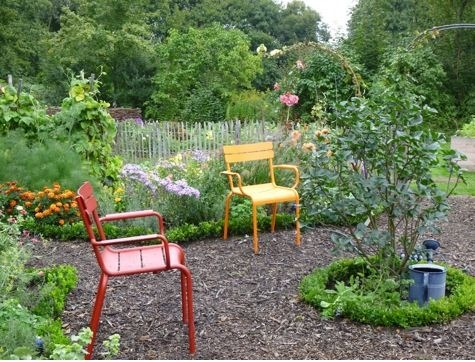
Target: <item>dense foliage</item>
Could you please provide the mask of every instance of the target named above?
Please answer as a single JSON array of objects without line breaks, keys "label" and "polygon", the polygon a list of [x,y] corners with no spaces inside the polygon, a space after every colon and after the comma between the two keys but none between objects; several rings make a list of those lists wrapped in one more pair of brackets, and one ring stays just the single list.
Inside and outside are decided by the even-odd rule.
[{"label": "dense foliage", "polygon": [[[334,235],[333,239],[337,245],[356,252],[371,263],[370,255],[379,255],[377,267],[383,275],[387,273],[396,277],[405,272],[409,260],[422,234],[436,231],[437,222],[444,218],[448,210],[447,198],[451,190],[446,193],[440,190],[433,181],[431,168],[439,164],[438,154],[443,154],[442,158],[456,179],[460,177],[459,168],[455,161],[459,157],[454,150],[441,150],[445,141],[442,134],[435,133],[425,126],[425,117],[431,110],[421,104],[421,98],[413,93],[411,85],[413,80],[404,73],[392,72],[385,81],[385,89],[369,98],[355,98],[350,102],[343,102],[336,118],[332,123],[334,128],[326,142],[321,142],[312,152],[312,156],[304,165],[302,193],[311,212],[316,215],[325,215],[333,222],[349,225],[348,234]],[[315,144],[324,136],[317,134]]]},{"label": "dense foliage", "polygon": [[233,92],[250,88],[252,81],[261,70],[260,57],[249,52],[249,43],[243,32],[236,30],[227,30],[218,25],[202,29],[190,28],[185,34],[173,30],[165,42],[158,47],[158,55],[161,61],[158,67],[158,72],[154,79],[155,90],[147,107],[147,114],[153,118],[160,120],[174,120],[190,122],[223,120],[225,115],[226,103]]}]

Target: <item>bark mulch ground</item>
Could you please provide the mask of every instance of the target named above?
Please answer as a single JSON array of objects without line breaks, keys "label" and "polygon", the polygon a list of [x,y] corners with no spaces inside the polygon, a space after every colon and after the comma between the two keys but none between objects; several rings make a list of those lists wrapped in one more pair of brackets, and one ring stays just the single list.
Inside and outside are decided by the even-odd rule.
[{"label": "bark mulch ground", "polygon": [[[112,279],[107,292],[98,338],[99,342],[115,332],[121,334],[121,347],[118,359],[369,359],[473,359],[475,355],[475,312],[470,312],[445,325],[405,329],[376,327],[355,323],[346,319],[323,320],[317,311],[299,300],[298,287],[300,280],[315,268],[327,265],[337,257],[331,253],[330,230],[316,229],[303,233],[301,248],[293,245],[293,231],[260,234],[260,255],[253,255],[251,237],[234,237],[228,240],[214,239],[203,240],[184,245],[193,280],[197,351],[193,357],[188,354],[187,328],[181,323],[179,274],[175,272]],[[64,327],[73,334],[88,324],[99,276],[99,270],[88,242],[51,242],[36,251],[35,264],[39,266],[63,263],[72,264],[78,269],[79,284],[69,297],[63,316]],[[443,234],[436,237],[442,244],[441,255],[446,261],[475,275],[475,197],[454,197],[451,202],[453,207],[448,220],[442,224]],[[101,344],[96,346],[95,358],[100,358]]]}]

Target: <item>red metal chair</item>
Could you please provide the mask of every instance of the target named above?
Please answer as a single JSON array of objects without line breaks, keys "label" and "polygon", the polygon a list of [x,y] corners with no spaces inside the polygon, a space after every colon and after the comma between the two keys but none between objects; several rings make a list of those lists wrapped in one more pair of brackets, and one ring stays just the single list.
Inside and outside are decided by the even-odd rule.
[{"label": "red metal chair", "polygon": [[[152,210],[148,210],[110,214],[100,217],[98,213],[98,204],[93,192],[93,188],[89,182],[85,182],[78,190],[76,200],[78,204],[81,216],[89,237],[101,271],[101,275],[90,324],[93,334],[92,340],[87,349],[86,359],[91,359],[107,286],[109,278],[150,272],[155,273],[174,269],[178,269],[181,274],[182,314],[183,323],[188,324],[189,350],[191,354],[195,352],[195,336],[192,297],[192,281],[191,274],[185,263],[185,254],[181,247],[173,243],[169,243],[164,234],[164,225],[162,215]],[[106,222],[138,218],[151,217],[156,218],[160,233],[113,239],[107,239],[102,224]],[[160,241],[159,245],[150,245],[150,243]],[[139,245],[130,246],[135,243]]]}]

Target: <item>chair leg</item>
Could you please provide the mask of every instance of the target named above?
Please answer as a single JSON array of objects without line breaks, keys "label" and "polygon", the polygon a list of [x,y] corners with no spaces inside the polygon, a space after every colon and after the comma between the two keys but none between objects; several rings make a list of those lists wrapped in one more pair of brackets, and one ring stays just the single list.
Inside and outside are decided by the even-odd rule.
[{"label": "chair leg", "polygon": [[253,211],[253,245],[254,253],[257,254],[258,254],[259,250],[258,240],[257,213],[257,207],[254,203],[252,207]]},{"label": "chair leg", "polygon": [[92,315],[90,323],[90,327],[93,333],[91,341],[87,348],[87,353],[85,357],[87,359],[92,359],[92,356],[95,342],[101,314],[102,310],[103,304],[105,297],[108,280],[108,276],[101,272],[101,277],[99,283]]},{"label": "chair leg", "polygon": [[300,230],[300,225],[299,221],[300,213],[300,206],[299,199],[297,199],[296,202],[296,206],[295,210],[296,214],[296,233],[295,244],[298,246],[300,246],[301,239]]},{"label": "chair leg", "polygon": [[180,274],[180,275],[182,303],[182,317],[183,323],[187,324],[188,322],[188,312],[187,283],[186,276],[182,270]]},{"label": "chair leg", "polygon": [[194,354],[196,350],[195,334],[194,317],[193,307],[192,284],[192,279],[190,271],[186,268],[181,270],[181,274],[183,278],[182,289],[182,295],[185,295],[185,298],[181,300],[184,302],[183,306],[184,314],[186,309],[188,329],[189,341],[189,353]]},{"label": "chair leg", "polygon": [[228,236],[228,230],[229,214],[230,204],[232,196],[232,193],[229,193],[226,198],[225,203],[225,215],[223,229],[223,239],[226,240]]},{"label": "chair leg", "polygon": [[274,232],[275,230],[276,219],[277,207],[277,203],[274,203],[272,206],[272,211],[271,228],[271,232]]}]

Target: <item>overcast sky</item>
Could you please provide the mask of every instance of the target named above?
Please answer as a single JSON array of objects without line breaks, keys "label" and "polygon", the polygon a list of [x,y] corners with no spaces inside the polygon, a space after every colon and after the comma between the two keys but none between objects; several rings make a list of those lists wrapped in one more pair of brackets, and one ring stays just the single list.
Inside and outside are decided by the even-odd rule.
[{"label": "overcast sky", "polygon": [[[346,24],[349,18],[349,12],[351,8],[357,3],[357,0],[302,0],[305,4],[315,10],[321,15],[323,22],[327,23],[333,36],[340,32],[345,32],[346,28]],[[289,2],[289,0],[284,0],[283,3]]]}]

